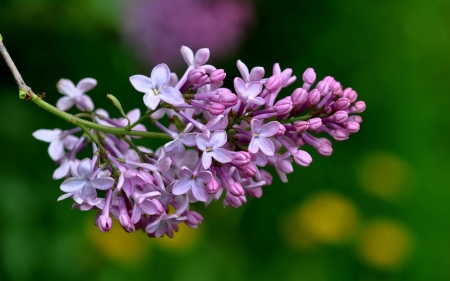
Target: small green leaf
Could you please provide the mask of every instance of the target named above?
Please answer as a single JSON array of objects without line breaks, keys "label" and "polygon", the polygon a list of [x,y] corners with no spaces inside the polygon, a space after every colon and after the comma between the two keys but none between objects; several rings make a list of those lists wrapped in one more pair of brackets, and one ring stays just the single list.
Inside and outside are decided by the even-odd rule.
[{"label": "small green leaf", "polygon": [[24,90],[19,90],[19,98],[21,99],[25,99],[27,96],[27,92]]}]

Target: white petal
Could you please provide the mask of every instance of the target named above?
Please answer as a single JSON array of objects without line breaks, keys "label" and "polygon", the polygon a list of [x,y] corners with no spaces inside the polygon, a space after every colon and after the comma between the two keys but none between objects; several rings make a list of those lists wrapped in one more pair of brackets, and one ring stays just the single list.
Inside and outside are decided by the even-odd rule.
[{"label": "white petal", "polygon": [[114,183],[114,179],[110,178],[97,178],[90,180],[90,182],[94,188],[101,190],[106,190],[110,188]]},{"label": "white petal", "polygon": [[71,80],[65,79],[60,79],[56,85],[58,90],[61,94],[64,94],[70,97],[75,97],[78,93],[78,92],[75,86]]},{"label": "white petal", "polygon": [[59,136],[61,132],[62,131],[58,129],[52,130],[44,129],[40,129],[32,133],[32,136],[39,140],[50,143],[51,142]]},{"label": "white petal", "polygon": [[211,137],[210,140],[210,144],[213,149],[216,148],[222,147],[227,141],[227,134],[226,132],[222,130],[217,130],[219,131],[214,132]]},{"label": "white petal", "polygon": [[180,92],[174,88],[170,87],[165,87],[160,90],[158,96],[160,96],[161,99],[166,102],[173,105],[180,105],[185,103],[185,101],[181,93],[182,92]]},{"label": "white petal", "polygon": [[216,148],[218,149],[213,150],[212,154],[213,156],[218,162],[223,163],[228,163],[232,161],[232,158],[230,153],[226,150],[221,148]]},{"label": "white petal", "polygon": [[133,86],[137,91],[145,93],[152,92],[155,87],[151,79],[150,78],[143,75],[134,75],[129,78],[130,81]]},{"label": "white petal", "polygon": [[194,62],[195,66],[200,66],[204,64],[208,61],[210,54],[210,50],[207,48],[200,48],[196,53],[194,58]]},{"label": "white petal", "polygon": [[186,62],[188,66],[190,66],[194,64],[194,56],[193,52],[190,48],[186,46],[182,46],[180,51],[181,51],[182,56],[185,61]]},{"label": "white petal", "polygon": [[211,166],[212,160],[212,156],[210,152],[203,152],[202,157],[202,164],[205,169],[207,169]]},{"label": "white petal", "polygon": [[170,71],[167,65],[162,63],[154,67],[151,73],[151,79],[154,85],[154,87],[158,89],[164,86],[169,81],[170,77]]},{"label": "white petal", "polygon": [[48,152],[52,160],[57,161],[63,158],[65,154],[64,153],[64,146],[62,141],[58,140],[55,140],[51,142],[49,147],[48,148]]},{"label": "white petal", "polygon": [[156,109],[159,104],[161,99],[160,96],[161,95],[156,95],[152,92],[150,93],[145,94],[143,98],[144,102],[144,103],[148,108],[152,110]]},{"label": "white petal", "polygon": [[77,85],[76,87],[81,93],[85,93],[93,88],[97,85],[97,81],[95,79],[91,78],[83,78],[85,79],[80,80]]},{"label": "white petal", "polygon": [[66,111],[71,108],[74,104],[75,103],[73,99],[71,97],[65,96],[58,99],[56,106],[59,110]]},{"label": "white petal", "polygon": [[79,190],[84,187],[85,183],[86,185],[86,180],[85,180],[81,178],[68,178],[61,184],[60,189],[65,192],[74,192]]}]

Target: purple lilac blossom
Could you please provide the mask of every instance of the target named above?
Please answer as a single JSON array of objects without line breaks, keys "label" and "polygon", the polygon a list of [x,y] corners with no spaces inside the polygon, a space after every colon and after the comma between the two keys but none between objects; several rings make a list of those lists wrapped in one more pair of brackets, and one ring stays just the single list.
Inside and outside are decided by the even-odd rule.
[{"label": "purple lilac blossom", "polygon": [[[309,68],[303,73],[301,86],[283,98],[277,97],[281,91],[296,80],[291,68],[282,71],[279,64],[274,64],[271,74],[267,74],[262,67],[254,67],[250,70],[241,60],[236,63],[242,77],[234,77],[234,89],[224,88],[222,84],[226,76],[224,71],[207,64],[210,53],[209,49],[203,48],[194,53],[190,48],[182,45],[180,59],[186,62],[186,70],[179,80],[164,63],[155,66],[150,77],[135,75],[129,79],[137,91],[144,93],[144,103],[148,108],[143,122],[167,135],[169,141],[160,148],[134,145],[135,138],[120,136],[91,129],[89,133],[96,135],[98,139],[93,140],[79,128],[66,130],[54,129],[41,129],[33,133],[34,138],[50,143],[48,150],[50,156],[59,166],[52,175],[56,179],[65,179],[59,188],[64,192],[57,200],[72,198],[74,202],[72,207],[83,211],[94,210],[98,212],[95,222],[100,231],[107,232],[113,227],[113,217],[125,231],[132,232],[141,229],[150,237],[173,236],[181,222],[192,228],[197,228],[204,218],[198,213],[189,209],[192,203],[199,202],[209,205],[213,201],[222,200],[223,206],[239,207],[246,203],[248,197],[261,198],[265,187],[271,185],[274,177],[264,169],[268,166],[273,166],[282,182],[287,182],[296,165],[306,167],[312,163],[312,157],[304,148],[308,146],[314,148],[319,155],[328,156],[332,154],[332,142],[324,134],[338,141],[344,141],[360,130],[362,119],[358,114],[366,110],[365,102],[357,100],[358,94],[351,88],[343,88],[339,82],[328,76],[316,83],[317,78],[313,69]],[[94,110],[74,97],[86,96],[82,100],[90,100],[84,93],[95,84],[91,78],[83,80],[75,87],[68,79],[57,85],[67,96],[65,104],[73,103],[96,123],[107,127],[126,128],[129,121],[125,118],[112,118],[108,112],[102,109]],[[133,109],[126,116],[133,123],[141,118],[140,109]],[[92,147],[93,157],[79,160],[79,152]],[[147,132],[143,124],[138,124],[132,129],[136,132]]]}]

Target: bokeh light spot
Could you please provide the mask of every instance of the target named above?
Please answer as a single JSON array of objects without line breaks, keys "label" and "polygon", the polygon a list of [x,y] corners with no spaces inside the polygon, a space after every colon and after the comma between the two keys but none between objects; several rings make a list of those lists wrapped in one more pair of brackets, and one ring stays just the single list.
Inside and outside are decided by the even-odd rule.
[{"label": "bokeh light spot", "polygon": [[113,219],[113,225],[111,230],[107,233],[103,233],[95,226],[91,219],[86,225],[87,233],[90,239],[99,250],[101,252],[106,256],[113,260],[123,263],[134,263],[143,259],[144,256],[148,255],[149,249],[150,239],[139,230],[133,233],[128,233],[124,231],[117,221]]},{"label": "bokeh light spot", "polygon": [[401,265],[405,260],[410,252],[411,248],[411,237],[407,230],[399,224],[395,222],[386,220],[373,221],[363,230],[359,244],[359,251],[361,256],[366,262],[375,267],[382,269],[394,269]]},{"label": "bokeh light spot", "polygon": [[362,187],[371,194],[378,196],[385,199],[390,199],[394,198],[404,191],[407,184],[408,177],[411,173],[408,173],[408,165],[401,159],[392,153],[386,152],[373,152],[364,158],[358,169],[358,179]]}]

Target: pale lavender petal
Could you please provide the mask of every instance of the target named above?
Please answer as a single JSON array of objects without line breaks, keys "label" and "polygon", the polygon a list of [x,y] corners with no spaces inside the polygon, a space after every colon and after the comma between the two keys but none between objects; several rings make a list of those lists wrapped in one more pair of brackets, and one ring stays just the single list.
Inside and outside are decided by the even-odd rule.
[{"label": "pale lavender petal", "polygon": [[199,201],[204,202],[206,202],[208,198],[208,193],[202,182],[198,180],[193,180],[192,187],[192,193],[195,198]]},{"label": "pale lavender petal", "polygon": [[259,81],[264,77],[265,71],[263,67],[255,67],[251,70],[250,74],[249,81]]},{"label": "pale lavender petal", "polygon": [[266,124],[261,127],[258,133],[258,137],[270,137],[276,134],[278,131],[280,124],[280,123],[276,121],[273,121]]},{"label": "pale lavender petal", "polygon": [[[147,131],[145,126],[141,124],[136,125],[133,129],[133,130],[138,131],[146,132]],[[134,136],[132,137],[137,137],[135,136]]]},{"label": "pale lavender petal", "polygon": [[192,177],[193,173],[188,167],[184,166],[180,169],[182,170],[179,172],[180,177],[190,177],[188,178]]},{"label": "pale lavender petal", "polygon": [[217,148],[212,151],[213,158],[214,157],[218,162],[223,163],[228,163],[232,161],[232,157],[230,153],[226,150],[221,148]]},{"label": "pale lavender petal", "polygon": [[141,217],[141,208],[137,205],[139,204],[134,204],[131,217],[131,223],[136,224],[139,220]]},{"label": "pale lavender petal", "polygon": [[78,140],[78,138],[74,136],[70,135],[68,135],[68,136],[64,138],[63,143],[64,143],[64,147],[68,149],[68,150],[72,150],[75,144]]},{"label": "pale lavender petal", "polygon": [[106,190],[110,188],[111,188],[114,183],[114,179],[110,178],[94,178],[96,179],[91,179],[90,182],[94,188],[101,190]]},{"label": "pale lavender petal", "polygon": [[74,192],[83,188],[86,183],[86,180],[79,178],[68,178],[61,184],[60,189],[65,192]]},{"label": "pale lavender petal", "polygon": [[210,152],[203,152],[202,157],[202,164],[205,169],[207,169],[211,166],[212,160],[212,156]]},{"label": "pale lavender petal", "polygon": [[146,93],[143,98],[144,102],[145,105],[152,110],[156,109],[159,104],[161,99],[160,96],[161,95],[156,95],[152,92],[150,93]]},{"label": "pale lavender petal", "polygon": [[237,63],[237,67],[242,77],[245,81],[249,81],[249,71],[247,66],[240,60],[238,60]]},{"label": "pale lavender petal", "polygon": [[255,98],[248,99],[248,103],[251,104],[261,105],[265,104],[266,101],[263,98],[259,97],[253,97]]},{"label": "pale lavender petal", "polygon": [[72,193],[66,193],[62,195],[56,200],[59,201],[60,201],[72,196],[74,194]]},{"label": "pale lavender petal", "polygon": [[64,153],[64,146],[62,141],[58,140],[55,140],[51,142],[49,147],[48,148],[48,152],[51,158],[55,161],[59,160],[63,158],[65,154]]},{"label": "pale lavender petal", "polygon": [[142,202],[141,207],[142,211],[147,214],[152,215],[159,213],[160,213],[162,209],[162,213],[164,209],[164,208],[158,200],[153,199],[151,200],[146,200]]},{"label": "pale lavender petal", "polygon": [[133,86],[137,91],[145,93],[153,92],[154,87],[155,88],[153,83],[151,79],[149,77],[142,75],[134,75],[129,78],[130,81]]},{"label": "pale lavender petal", "polygon": [[86,201],[88,202],[92,202],[97,198],[97,194],[95,189],[88,181],[82,190],[81,197],[81,198]]},{"label": "pale lavender petal", "polygon": [[200,48],[196,53],[194,59],[194,65],[196,66],[200,66],[204,64],[208,61],[210,54],[210,52],[208,48]]},{"label": "pale lavender petal", "polygon": [[269,156],[273,156],[274,154],[275,148],[273,142],[266,138],[256,138],[255,141],[263,153]]},{"label": "pale lavender petal", "polygon": [[76,104],[78,109],[79,108],[80,110],[84,110],[88,108],[91,110],[92,110],[95,108],[92,100],[89,96],[85,95],[83,95],[76,99]]},{"label": "pale lavender petal", "polygon": [[293,172],[293,167],[291,163],[287,161],[283,160],[277,163],[277,168],[284,173],[288,174]]},{"label": "pale lavender petal", "polygon": [[262,89],[262,84],[258,82],[251,82],[248,86],[246,90],[246,94],[247,98],[253,98],[257,96],[261,93]]},{"label": "pale lavender petal", "polygon": [[74,104],[75,103],[73,99],[70,97],[66,96],[59,98],[56,104],[56,106],[59,110],[66,111],[71,108]]},{"label": "pale lavender petal", "polygon": [[251,120],[251,127],[252,133],[258,133],[260,128],[261,128],[262,122],[260,119],[255,119],[255,118]]},{"label": "pale lavender petal", "polygon": [[173,144],[170,154],[171,158],[173,158],[173,160],[179,160],[183,158],[185,154],[185,149],[184,145],[179,142],[181,141],[176,141],[174,146]]},{"label": "pale lavender petal", "polygon": [[151,223],[146,226],[145,231],[147,233],[152,233],[156,231],[160,226],[162,218],[162,216],[158,216],[160,217],[155,220],[155,221]]},{"label": "pale lavender petal", "polygon": [[216,148],[221,147],[227,142],[227,133],[223,130],[219,130],[215,132],[214,132],[211,137],[210,140],[210,144],[212,149]]},{"label": "pale lavender petal", "polygon": [[91,78],[85,78],[81,80],[80,80],[77,85],[76,88],[83,93],[85,93],[93,88],[97,85],[97,81],[95,79]]},{"label": "pale lavender petal", "polygon": [[201,134],[197,134],[196,138],[197,146],[199,150],[203,151],[207,150],[205,149],[210,146],[209,139],[206,135],[207,134],[199,133]]},{"label": "pale lavender petal", "polygon": [[237,76],[234,80],[234,87],[240,99],[242,97],[245,101],[246,97],[245,94],[246,88],[244,80],[238,77]]},{"label": "pale lavender petal", "polygon": [[140,110],[141,109],[138,108],[134,109],[127,113],[127,117],[130,119],[131,123],[134,123],[135,122],[140,118],[141,114]]},{"label": "pale lavender petal", "polygon": [[182,56],[186,63],[190,66],[194,64],[194,56],[193,52],[190,48],[186,46],[182,46],[180,51],[181,51]]},{"label": "pale lavender petal", "polygon": [[194,181],[193,179],[185,177],[177,181],[174,185],[172,191],[173,194],[177,195],[181,195],[187,193],[191,187]]},{"label": "pale lavender petal", "polygon": [[[196,135],[197,137],[198,133],[189,133],[184,135],[180,138],[181,142],[187,146],[192,147],[196,145]],[[190,122],[189,124],[191,124]]]},{"label": "pale lavender petal", "polygon": [[163,63],[154,67],[151,73],[151,79],[154,85],[154,87],[158,89],[162,87],[169,81],[170,77],[170,71],[167,65]]},{"label": "pale lavender petal", "polygon": [[159,95],[162,100],[170,104],[175,105],[180,105],[185,103],[185,101],[180,91],[176,90],[175,88],[169,87],[164,87],[166,88],[162,88],[159,92]]},{"label": "pale lavender petal", "polygon": [[79,177],[84,178],[90,178],[92,174],[92,163],[90,159],[86,158],[80,162],[80,163],[77,170]]},{"label": "pale lavender petal", "polygon": [[32,136],[39,140],[50,143],[51,142],[59,136],[61,132],[62,131],[58,129],[52,130],[45,129],[41,129],[32,133]]},{"label": "pale lavender petal", "polygon": [[211,172],[207,171],[204,171],[197,173],[197,179],[198,179],[204,183],[205,183],[205,184],[210,182],[212,178],[212,176]]},{"label": "pale lavender petal", "polygon": [[257,153],[259,149],[259,147],[256,140],[256,139],[258,139],[253,137],[250,142],[248,148],[248,152],[253,153]]},{"label": "pale lavender petal", "polygon": [[60,179],[68,175],[69,170],[70,166],[70,162],[68,161],[64,161],[54,172],[52,176],[52,178],[56,180],[59,179]]},{"label": "pale lavender petal", "polygon": [[64,94],[70,97],[74,97],[77,93],[79,91],[77,91],[75,86],[71,80],[65,79],[60,79],[56,85],[59,93]]}]

